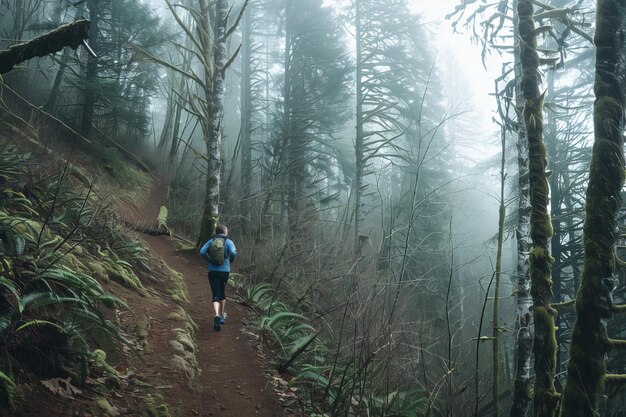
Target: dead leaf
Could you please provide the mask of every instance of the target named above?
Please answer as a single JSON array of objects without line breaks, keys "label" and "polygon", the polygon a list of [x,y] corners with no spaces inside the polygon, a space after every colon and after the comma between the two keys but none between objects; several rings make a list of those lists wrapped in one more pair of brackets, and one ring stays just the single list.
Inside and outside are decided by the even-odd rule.
[{"label": "dead leaf", "polygon": [[39,381],[53,393],[69,399],[73,399],[76,394],[82,394],[81,390],[70,383],[70,377],[65,379],[59,378],[55,378]]},{"label": "dead leaf", "polygon": [[126,374],[124,375],[119,374],[119,378],[123,380],[127,379],[132,376],[136,375],[136,372],[130,369],[128,369]]}]

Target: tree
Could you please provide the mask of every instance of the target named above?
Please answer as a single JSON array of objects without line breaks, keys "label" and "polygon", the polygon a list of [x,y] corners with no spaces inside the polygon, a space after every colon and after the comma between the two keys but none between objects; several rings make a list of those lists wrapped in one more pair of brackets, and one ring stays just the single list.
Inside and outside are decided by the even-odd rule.
[{"label": "tree", "polygon": [[515,286],[516,308],[516,349],[515,376],[511,409],[511,417],[527,417],[532,400],[531,393],[532,378],[531,373],[531,357],[533,338],[531,309],[532,305],[532,298],[530,292],[529,257],[531,244],[530,239],[530,232],[529,161],[528,138],[523,118],[524,97],[521,90],[522,68],[520,53],[519,20],[517,14],[518,0],[513,0],[514,18],[514,47],[515,107],[517,134],[518,197],[518,219],[515,232],[517,243],[517,256]]},{"label": "tree", "polygon": [[533,351],[535,355],[535,379],[533,401],[533,415],[555,417],[558,401],[558,396],[554,384],[556,356],[556,339],[554,323],[556,312],[550,305],[553,294],[550,273],[552,259],[549,252],[549,240],[552,234],[552,224],[548,213],[549,187],[545,172],[547,162],[545,146],[543,142],[543,96],[539,92],[540,79],[535,26],[533,16],[534,7],[530,0],[519,0],[518,7],[520,46],[520,52],[522,71],[521,87],[526,103],[524,109],[524,121],[528,137],[529,149],[529,160],[531,221],[530,234],[533,243],[530,255],[531,294],[533,298],[533,315],[535,330],[535,338],[533,344]]},{"label": "tree", "polygon": [[368,185],[366,179],[374,170],[374,164],[377,159],[386,159],[385,153],[392,155],[402,155],[406,152],[398,144],[411,123],[423,123],[420,117],[428,118],[426,112],[418,116],[416,112],[407,119],[403,117],[412,112],[412,104],[420,101],[416,94],[418,87],[428,84],[430,69],[423,58],[429,54],[421,50],[419,42],[424,36],[416,22],[417,18],[409,13],[405,0],[388,1],[383,8],[378,2],[370,0],[355,0],[354,11],[356,50],[356,60],[355,64],[356,80],[355,143],[354,148],[356,165],[351,190],[354,207],[353,213],[354,233],[354,254],[357,259],[360,255],[362,246],[369,238],[363,230],[364,219],[371,209],[366,203]]},{"label": "tree", "polygon": [[[220,188],[222,136],[221,127],[221,119],[223,108],[224,82],[227,58],[226,53],[227,28],[228,18],[228,4],[226,0],[217,0],[215,7],[214,33],[213,38],[215,45],[213,49],[213,65],[210,83],[211,91],[206,92],[208,110],[207,114],[208,118],[203,126],[205,130],[205,141],[207,153],[207,170],[204,206],[197,245],[201,245],[213,234],[219,218],[219,202]],[[208,20],[208,6],[204,2],[200,9],[207,9],[201,13]],[[209,48],[209,44],[203,44],[204,48]]]},{"label": "tree", "polygon": [[596,71],[594,89],[596,100],[594,104],[594,127],[595,137],[586,198],[586,216],[584,228],[585,259],[580,285],[576,299],[576,309],[577,317],[572,334],[567,379],[563,394],[561,417],[583,416],[588,417],[597,416],[606,380],[606,355],[611,349],[623,347],[625,342],[608,338],[605,321],[611,317],[615,309],[612,302],[613,278],[619,262],[614,253],[616,222],[616,215],[621,205],[621,192],[624,180],[623,132],[624,128],[625,83],[624,74],[620,69],[625,64],[626,52],[623,38],[620,34],[626,23],[626,6],[619,0],[599,0],[597,4],[595,40],[596,50]]},{"label": "tree", "polygon": [[308,224],[314,216],[314,197],[319,192],[309,179],[330,170],[325,154],[318,151],[328,144],[346,119],[347,80],[348,66],[345,53],[345,47],[330,8],[322,6],[318,1],[311,0],[299,1],[286,0],[284,25],[285,29],[283,96],[280,126],[280,142],[284,149],[283,173],[287,187],[288,239],[299,239],[305,235]]},{"label": "tree", "polygon": [[256,8],[254,4],[249,4],[244,14],[242,24],[242,53],[241,100],[241,173],[241,183],[242,193],[240,206],[242,215],[246,218],[245,223],[245,229],[249,230],[248,226],[252,221],[251,201],[252,169],[252,132],[253,128],[252,124],[253,102],[252,93],[253,73],[255,62],[253,55],[253,26],[252,19]]},{"label": "tree", "polygon": [[91,22],[89,30],[90,46],[97,56],[89,55],[87,59],[84,86],[85,86],[83,99],[80,129],[84,136],[89,137],[93,126],[94,105],[97,99],[98,86],[97,82],[98,60],[97,55],[100,55],[100,42],[101,36],[100,27],[101,16],[104,12],[104,8],[111,3],[106,1],[88,0],[87,5]]},{"label": "tree", "polygon": [[[205,0],[201,0],[196,9],[183,4],[173,4],[166,0],[168,7],[178,24],[192,44],[191,48],[174,43],[178,48],[191,54],[199,63],[200,71],[196,72],[195,68],[182,69],[145,51],[138,48],[142,54],[176,72],[192,82],[198,91],[188,91],[184,101],[188,111],[196,116],[202,128],[204,142],[206,149],[206,176],[204,201],[198,234],[197,246],[203,244],[214,231],[219,218],[220,175],[222,166],[221,153],[222,142],[221,121],[223,108],[224,80],[226,70],[235,57],[228,58],[226,54],[226,43],[244,12],[247,2],[245,2],[232,28],[228,29],[228,0],[219,0],[212,5]],[[192,24],[186,23],[179,10],[190,13]]]}]

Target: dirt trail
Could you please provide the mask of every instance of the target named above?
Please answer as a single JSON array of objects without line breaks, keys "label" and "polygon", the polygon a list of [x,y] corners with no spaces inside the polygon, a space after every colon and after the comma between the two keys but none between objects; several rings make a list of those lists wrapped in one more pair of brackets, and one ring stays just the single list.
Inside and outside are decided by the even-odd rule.
[{"label": "dirt trail", "polygon": [[[198,364],[202,371],[197,383],[200,387],[198,395],[190,396],[187,387],[181,385],[181,397],[167,399],[173,402],[185,398],[180,417],[205,416],[238,417],[258,416],[269,417],[277,417],[285,415],[263,373],[263,366],[251,344],[248,335],[242,332],[242,319],[245,315],[245,310],[233,300],[227,299],[226,308],[228,319],[221,332],[213,332],[213,315],[206,264],[199,256],[185,255],[176,252],[176,242],[169,237],[143,235],[144,239],[157,254],[167,263],[169,267],[182,274],[188,289],[190,305],[187,310],[199,328],[196,335]],[[160,184],[155,184],[148,202],[140,214],[143,219],[155,219],[164,197],[164,187]],[[175,388],[168,395],[177,395]]]}]

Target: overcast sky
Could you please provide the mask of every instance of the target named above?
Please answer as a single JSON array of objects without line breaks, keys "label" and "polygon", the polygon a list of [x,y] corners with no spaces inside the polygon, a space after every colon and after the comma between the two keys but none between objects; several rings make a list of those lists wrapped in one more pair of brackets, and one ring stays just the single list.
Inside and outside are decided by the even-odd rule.
[{"label": "overcast sky", "polygon": [[[449,20],[445,20],[445,16],[454,11],[456,5],[460,4],[461,0],[412,0],[411,4],[414,12],[423,16],[423,20],[429,23],[435,32],[437,40],[437,61],[441,70],[450,72],[443,79],[455,79],[455,85],[446,91],[451,107],[472,109],[472,114],[468,116],[472,122],[485,137],[477,137],[474,143],[457,144],[469,151],[476,159],[488,158],[500,152],[497,142],[497,127],[492,120],[496,106],[493,95],[494,87],[494,79],[500,75],[501,64],[502,60],[499,56],[488,56],[486,60],[486,70],[481,59],[481,46],[472,42],[471,33],[459,24],[455,33]],[[455,88],[463,89],[462,95],[457,95]]]}]

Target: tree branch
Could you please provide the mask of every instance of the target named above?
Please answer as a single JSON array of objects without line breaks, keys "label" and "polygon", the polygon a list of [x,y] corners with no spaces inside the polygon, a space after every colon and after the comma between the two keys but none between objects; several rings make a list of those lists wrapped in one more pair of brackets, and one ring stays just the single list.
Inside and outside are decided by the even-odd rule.
[{"label": "tree branch", "polygon": [[0,52],[0,74],[4,74],[12,70],[15,65],[35,57],[42,57],[60,51],[67,46],[76,49],[84,40],[88,38],[89,20],[83,19],[64,25],[60,26],[55,30],[26,42],[14,45],[9,48]]},{"label": "tree branch", "polygon": [[608,340],[608,344],[611,350],[626,350],[626,340],[618,339],[613,339],[609,338]]}]

